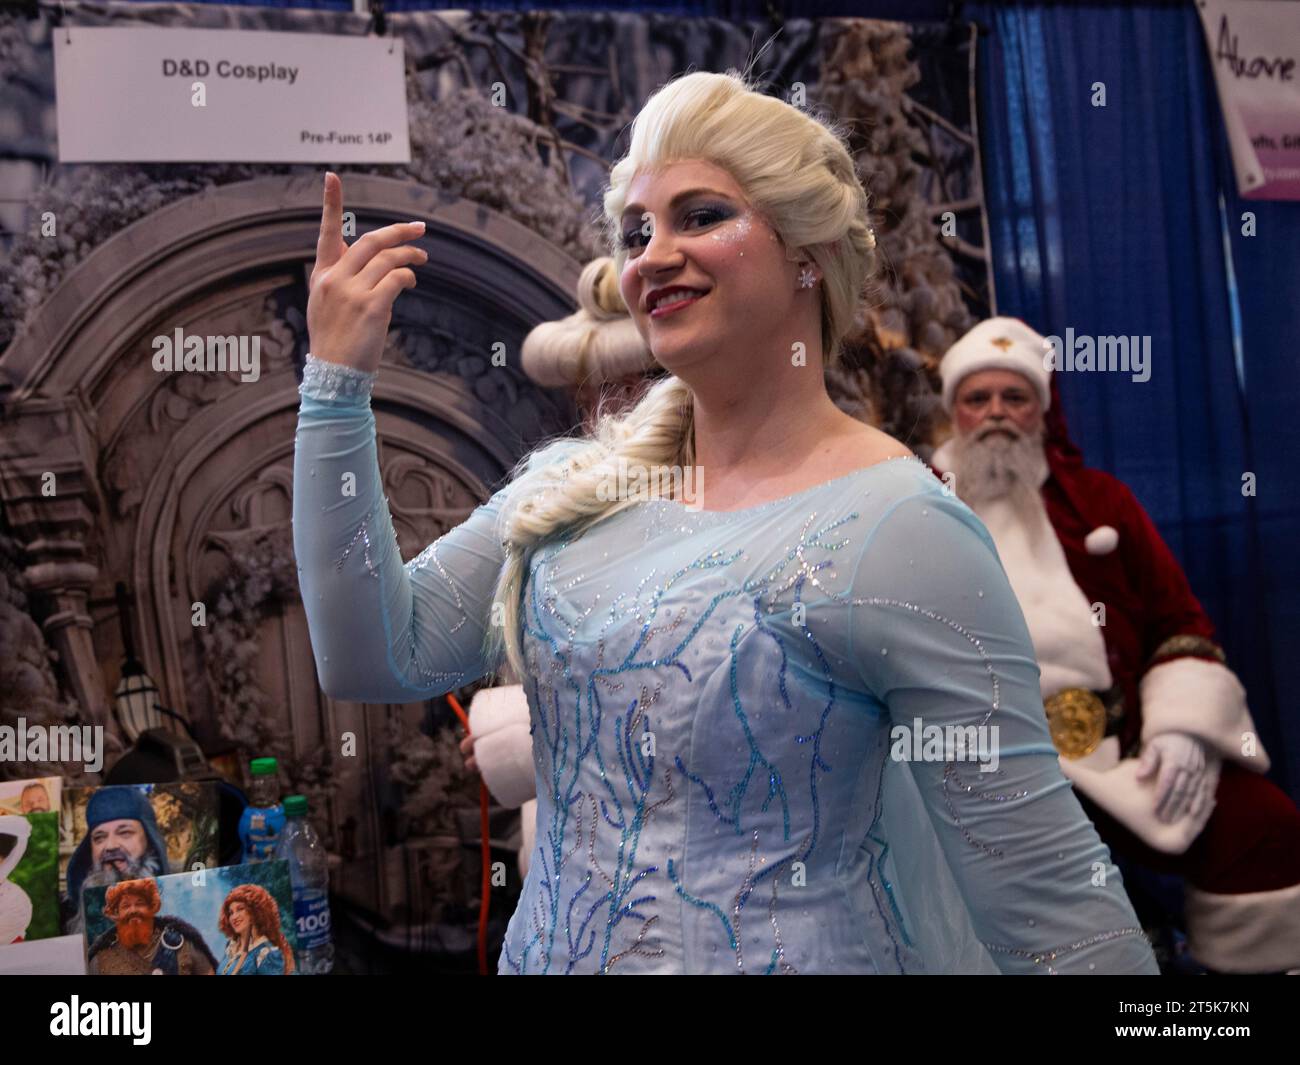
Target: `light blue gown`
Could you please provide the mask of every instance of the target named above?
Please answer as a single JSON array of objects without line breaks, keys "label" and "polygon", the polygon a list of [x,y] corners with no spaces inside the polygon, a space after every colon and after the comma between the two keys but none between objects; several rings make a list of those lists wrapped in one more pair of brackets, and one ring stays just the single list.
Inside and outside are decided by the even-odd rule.
[{"label": "light blue gown", "polygon": [[[523,595],[524,645],[538,798],[536,847],[499,964],[501,973],[896,973],[900,972],[1157,973],[1157,967],[1110,856],[1063,776],[1045,722],[1031,638],[991,541],[981,522],[916,459],[886,461],[770,503],[729,512],[698,511],[665,499],[638,502],[573,538],[561,537],[535,550]],[[481,648],[503,550],[496,523],[508,486],[410,561],[401,560],[379,474],[369,397],[373,378],[308,357],[296,438],[293,527],[301,590],[321,685],[334,698],[379,703],[420,701],[474,681],[499,666]],[[983,764],[913,742],[947,726],[984,748]],[[533,463],[553,461],[573,444],[562,440],[534,454]],[[355,496],[340,489],[348,472],[355,474]]]}]

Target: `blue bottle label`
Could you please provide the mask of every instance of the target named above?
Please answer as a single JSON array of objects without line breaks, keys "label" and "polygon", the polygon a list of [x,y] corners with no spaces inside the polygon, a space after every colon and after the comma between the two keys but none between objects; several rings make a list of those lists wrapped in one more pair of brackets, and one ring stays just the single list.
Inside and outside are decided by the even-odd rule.
[{"label": "blue bottle label", "polygon": [[294,909],[299,951],[306,951],[327,946],[331,943],[331,929],[328,896],[320,892],[309,895],[297,895],[294,901]]},{"label": "blue bottle label", "polygon": [[280,834],[285,822],[285,816],[282,806],[278,805],[273,807],[246,807],[241,822],[241,835],[244,845],[244,862],[259,862],[272,860]]}]

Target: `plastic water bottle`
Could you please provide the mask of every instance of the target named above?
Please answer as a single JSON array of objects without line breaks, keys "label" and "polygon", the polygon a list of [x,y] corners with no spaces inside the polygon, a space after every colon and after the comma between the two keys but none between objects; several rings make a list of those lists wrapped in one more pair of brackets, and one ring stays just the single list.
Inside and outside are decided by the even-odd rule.
[{"label": "plastic water bottle", "polygon": [[303,974],[328,974],[333,968],[333,949],[328,894],[328,858],[326,850],[307,818],[308,802],[303,795],[290,795],[283,800],[286,819],[275,854],[289,863],[298,946],[296,971]]},{"label": "plastic water bottle", "polygon": [[253,759],[250,764],[252,779],[249,804],[242,814],[238,831],[243,845],[243,862],[250,863],[268,861],[273,857],[278,838],[285,820],[284,810],[280,802],[280,794],[277,776],[278,768],[277,760],[271,757]]}]

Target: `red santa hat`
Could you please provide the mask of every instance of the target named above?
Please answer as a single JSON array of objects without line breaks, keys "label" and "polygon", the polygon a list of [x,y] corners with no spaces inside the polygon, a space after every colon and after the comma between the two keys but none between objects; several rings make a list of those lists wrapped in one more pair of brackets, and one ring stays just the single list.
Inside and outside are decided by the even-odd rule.
[{"label": "red santa hat", "polygon": [[971,374],[988,369],[1010,370],[1022,374],[1035,389],[1045,411],[1051,407],[1050,372],[1044,362],[1050,348],[1045,338],[1020,319],[1009,317],[994,317],[982,321],[964,335],[947,351],[939,366],[943,386],[942,400],[945,410],[951,413],[956,391],[961,381]]}]

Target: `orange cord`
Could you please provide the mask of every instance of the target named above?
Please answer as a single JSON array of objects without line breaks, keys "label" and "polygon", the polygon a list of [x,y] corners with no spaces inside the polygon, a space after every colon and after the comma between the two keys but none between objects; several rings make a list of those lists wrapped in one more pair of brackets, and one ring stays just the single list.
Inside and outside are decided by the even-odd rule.
[{"label": "orange cord", "polygon": [[[487,937],[490,900],[491,872],[490,864],[491,858],[489,831],[489,812],[490,796],[485,782],[480,777],[480,823],[482,879],[477,943],[480,975],[488,975],[487,952]],[[468,716],[453,693],[447,692],[446,698],[468,736],[470,732]]]}]

